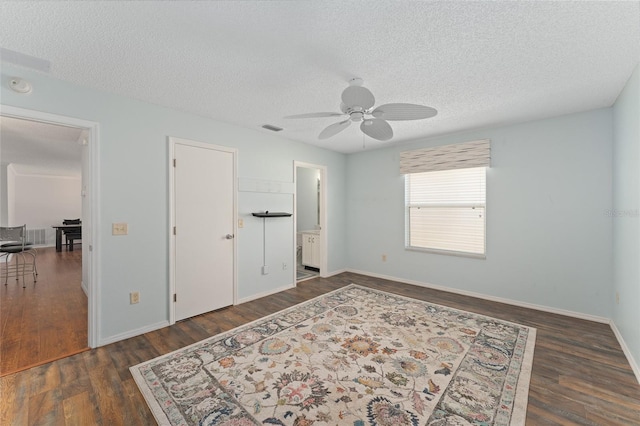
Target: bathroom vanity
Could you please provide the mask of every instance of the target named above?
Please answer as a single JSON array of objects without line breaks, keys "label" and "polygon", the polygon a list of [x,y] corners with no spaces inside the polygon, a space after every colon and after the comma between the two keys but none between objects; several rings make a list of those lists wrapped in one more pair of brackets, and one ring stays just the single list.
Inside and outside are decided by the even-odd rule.
[{"label": "bathroom vanity", "polygon": [[313,230],[309,231],[302,231],[302,265],[315,268],[320,268],[320,259],[321,253],[320,242],[321,242],[319,230]]}]

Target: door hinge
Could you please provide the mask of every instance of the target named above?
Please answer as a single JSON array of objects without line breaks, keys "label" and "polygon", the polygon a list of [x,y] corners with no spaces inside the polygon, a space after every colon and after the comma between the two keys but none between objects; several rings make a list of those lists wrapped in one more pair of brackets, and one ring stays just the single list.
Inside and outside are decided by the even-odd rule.
[{"label": "door hinge", "polygon": [[176,302],[177,302],[177,295],[175,292],[173,296],[173,301]]},{"label": "door hinge", "polygon": [[176,235],[176,226],[174,226],[173,229],[173,235]]},{"label": "door hinge", "polygon": [[173,166],[175,169],[176,165],[176,160],[174,157],[173,162]]}]

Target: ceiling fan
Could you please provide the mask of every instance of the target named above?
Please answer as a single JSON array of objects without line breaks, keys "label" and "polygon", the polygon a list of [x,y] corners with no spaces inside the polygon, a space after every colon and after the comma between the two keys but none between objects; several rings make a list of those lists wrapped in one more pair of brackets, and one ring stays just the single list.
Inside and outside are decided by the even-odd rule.
[{"label": "ceiling fan", "polygon": [[289,119],[332,117],[348,116],[345,120],[329,125],[319,135],[319,139],[326,139],[334,136],[348,127],[353,122],[360,122],[360,128],[363,133],[376,140],[387,141],[393,137],[393,130],[387,121],[414,120],[430,118],[437,114],[437,110],[427,106],[405,103],[390,103],[379,106],[374,109],[375,99],[371,91],[362,86],[363,82],[362,78],[354,78],[349,81],[349,86],[342,92],[340,109],[342,113],[332,112],[322,112],[294,115],[283,117]]}]

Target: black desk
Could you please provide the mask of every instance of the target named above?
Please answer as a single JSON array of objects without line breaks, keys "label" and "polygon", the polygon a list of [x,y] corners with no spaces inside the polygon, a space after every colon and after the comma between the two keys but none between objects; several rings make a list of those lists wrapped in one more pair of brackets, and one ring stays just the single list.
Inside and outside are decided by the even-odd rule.
[{"label": "black desk", "polygon": [[[56,251],[61,253],[62,249],[62,236],[65,231],[74,230],[81,230],[82,226],[83,225],[73,224],[71,225],[53,225],[52,227],[56,229]],[[72,244],[69,250],[73,252],[73,246]]]}]

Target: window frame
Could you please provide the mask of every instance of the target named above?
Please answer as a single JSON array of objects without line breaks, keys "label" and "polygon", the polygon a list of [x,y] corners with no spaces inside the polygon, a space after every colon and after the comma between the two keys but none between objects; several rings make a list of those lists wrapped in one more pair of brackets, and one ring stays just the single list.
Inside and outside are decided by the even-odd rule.
[{"label": "window frame", "polygon": [[[416,203],[410,204],[408,196],[409,194],[409,176],[417,174],[437,172],[437,171],[410,173],[404,174],[404,188],[405,192],[404,197],[405,223],[405,250],[463,257],[482,259],[486,259],[487,247],[487,224],[486,220],[487,214],[487,175],[489,167],[485,166],[481,166],[484,170],[484,177],[485,181],[484,192],[484,204],[472,203],[456,203],[452,202],[424,203]],[[470,252],[466,251],[414,246],[410,245],[411,239],[411,208],[420,208],[424,207],[429,208],[443,208],[462,207],[475,208],[479,207],[484,209],[483,219],[482,223],[483,229],[483,238],[482,253]],[[457,169],[451,169],[452,171]]]}]

